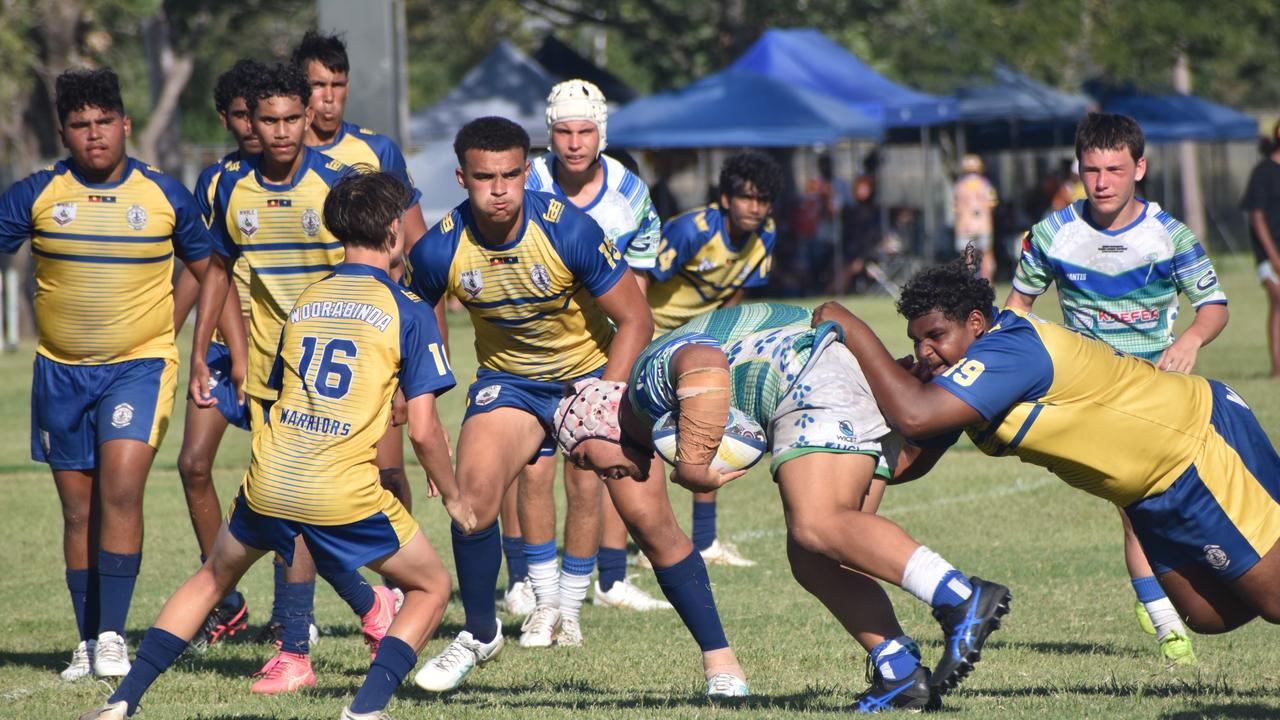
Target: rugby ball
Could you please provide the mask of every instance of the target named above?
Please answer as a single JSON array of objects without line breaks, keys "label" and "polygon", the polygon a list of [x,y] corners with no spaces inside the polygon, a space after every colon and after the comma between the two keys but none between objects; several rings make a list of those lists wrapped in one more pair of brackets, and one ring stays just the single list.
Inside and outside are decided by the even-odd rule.
[{"label": "rugby ball", "polygon": [[[747,469],[759,461],[768,447],[764,430],[750,417],[736,408],[730,408],[723,438],[711,465],[713,469],[723,472]],[[669,464],[674,465],[677,452],[678,432],[678,416],[673,412],[668,412],[657,421],[653,429],[652,441],[659,455]]]}]

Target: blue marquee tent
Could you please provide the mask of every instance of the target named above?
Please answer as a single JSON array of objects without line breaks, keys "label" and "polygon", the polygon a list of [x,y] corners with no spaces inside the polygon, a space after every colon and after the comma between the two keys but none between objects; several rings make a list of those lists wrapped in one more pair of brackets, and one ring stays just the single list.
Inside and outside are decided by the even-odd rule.
[{"label": "blue marquee tent", "polygon": [[999,121],[1075,123],[1087,113],[1093,103],[1087,96],[1063,92],[1034,80],[1003,65],[997,65],[993,70],[991,82],[966,86],[956,89],[956,95],[960,120],[967,123],[977,123]]},{"label": "blue marquee tent", "polygon": [[732,65],[730,69],[756,72],[794,86],[805,88],[836,98],[881,122],[887,128],[915,128],[951,122],[958,117],[954,98],[933,96],[913,90],[885,78],[852,53],[817,30],[810,28],[768,30]]},{"label": "blue marquee tent", "polygon": [[1137,120],[1149,142],[1162,143],[1188,140],[1211,141],[1255,140],[1259,133],[1257,120],[1247,114],[1193,95],[1170,94],[1164,95],[1150,95],[1133,92],[1113,91],[1098,91],[1094,94],[1100,100],[1103,111],[1128,115]]},{"label": "blue marquee tent", "polygon": [[880,139],[884,130],[878,122],[834,99],[757,74],[730,70],[708,76],[681,89],[641,98],[610,117],[608,131],[610,144],[631,147],[725,147],[734,146],[787,147],[816,144],[830,144],[845,138]]}]

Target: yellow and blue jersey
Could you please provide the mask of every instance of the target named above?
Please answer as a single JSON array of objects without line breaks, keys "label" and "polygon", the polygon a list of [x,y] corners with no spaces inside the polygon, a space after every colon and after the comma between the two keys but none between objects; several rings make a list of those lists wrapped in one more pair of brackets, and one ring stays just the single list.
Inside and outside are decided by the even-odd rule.
[{"label": "yellow and blue jersey", "polygon": [[776,228],[772,218],[767,218],[759,230],[749,234],[737,245],[729,234],[727,214],[716,204],[683,213],[663,225],[656,266],[651,270],[653,281],[647,292],[656,330],[663,332],[677,328],[697,316],[719,307],[741,289],[767,284],[776,237]]},{"label": "yellow and blue jersey", "polygon": [[982,414],[984,420],[964,430],[981,450],[991,456],[1013,455],[1028,463],[1046,468],[1073,486],[1123,506],[1164,491],[1187,470],[1211,433],[1210,423],[1213,401],[1209,381],[1201,377],[1160,371],[1151,362],[1117,351],[1105,343],[1030,314],[1008,309],[996,315],[992,329],[972,344],[966,355],[932,381]]},{"label": "yellow and blue jersey", "polygon": [[313,150],[338,160],[345,165],[352,166],[359,164],[367,165],[376,170],[392,174],[404,184],[413,194],[409,206],[420,203],[421,192],[416,189],[408,172],[405,159],[398,145],[389,137],[344,121],[339,128],[334,140],[324,145],[311,146]]},{"label": "yellow and blue jersey", "polygon": [[619,251],[587,213],[546,193],[525,190],[517,239],[499,246],[486,245],[476,228],[469,200],[460,204],[418,241],[406,259],[410,287],[433,306],[446,293],[458,298],[470,313],[475,329],[475,348],[480,367],[541,381],[560,381],[579,378],[605,365],[614,330],[593,298],[608,292],[628,269]]},{"label": "yellow and blue jersey", "polygon": [[[241,159],[239,151],[233,151],[218,161],[207,166],[198,176],[193,193],[201,213],[207,226],[212,226],[214,197],[218,179],[224,167],[230,167]],[[247,323],[251,316],[251,300],[249,294],[249,267],[246,259],[242,255],[233,265],[232,273],[235,289],[238,294],[243,318]]]},{"label": "yellow and blue jersey", "polygon": [[254,436],[251,462],[242,490],[250,508],[260,514],[318,525],[341,525],[357,522],[382,511],[391,516],[400,503],[379,483],[375,445],[388,428],[392,396],[399,386],[408,400],[426,393],[441,394],[455,384],[444,354],[431,306],[394,282],[380,269],[358,264],[340,264],[331,274],[303,291],[287,316],[269,383],[279,394],[261,431]]},{"label": "yellow and blue jersey", "polygon": [[261,156],[253,156],[223,166],[214,191],[213,228],[216,251],[233,261],[243,256],[250,268],[249,289],[251,312],[249,340],[249,366],[245,391],[257,399],[273,399],[276,393],[266,385],[285,318],[302,291],[331,272],[346,256],[340,243],[322,223],[323,205],[331,187],[347,169],[344,164],[306,147],[302,163],[289,184],[271,184],[262,177],[258,167]]},{"label": "yellow and blue jersey", "polygon": [[202,260],[211,253],[211,240],[193,196],[175,180],[133,158],[129,158],[121,180],[105,184],[91,183],[79,177],[71,160],[63,160],[14,184],[0,198],[0,251],[13,253],[29,238],[35,263],[36,291],[34,303],[39,340],[36,353],[63,364],[96,365],[146,358],[179,359],[174,340],[172,271],[174,254],[186,262]]}]

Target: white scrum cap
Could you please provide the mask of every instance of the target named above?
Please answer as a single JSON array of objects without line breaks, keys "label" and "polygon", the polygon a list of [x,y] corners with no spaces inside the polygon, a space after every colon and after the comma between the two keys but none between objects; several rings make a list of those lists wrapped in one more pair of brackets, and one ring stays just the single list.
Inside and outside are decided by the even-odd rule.
[{"label": "white scrum cap", "polygon": [[549,132],[556,123],[571,120],[586,120],[596,125],[600,139],[598,152],[602,152],[607,144],[607,123],[608,113],[605,96],[595,84],[581,79],[571,79],[556,84],[550,92],[547,99],[546,120]]}]

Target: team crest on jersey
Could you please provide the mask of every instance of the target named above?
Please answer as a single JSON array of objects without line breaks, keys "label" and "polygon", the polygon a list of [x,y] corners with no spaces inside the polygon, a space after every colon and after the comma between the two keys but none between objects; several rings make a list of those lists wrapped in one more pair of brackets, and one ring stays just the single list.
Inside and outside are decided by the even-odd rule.
[{"label": "team crest on jersey", "polygon": [[549,222],[557,223],[563,213],[564,207],[563,203],[555,199],[551,199],[548,204],[548,208],[542,217]]},{"label": "team crest on jersey", "polygon": [[497,399],[501,391],[502,387],[496,384],[484,387],[477,391],[475,398],[475,402],[477,406],[486,406]]},{"label": "team crest on jersey", "polygon": [[52,212],[52,218],[57,225],[61,226],[65,226],[75,220],[77,212],[77,207],[76,203],[55,203]]},{"label": "team crest on jersey", "polygon": [[135,203],[129,207],[126,213],[126,220],[129,227],[134,230],[141,230],[146,226],[148,219],[148,215],[145,209],[140,205]]},{"label": "team crest on jersey", "polygon": [[547,267],[540,263],[535,263],[530,270],[530,276],[533,283],[539,290],[545,293],[550,293],[552,286],[551,276]]},{"label": "team crest on jersey", "polygon": [[700,262],[696,269],[697,272],[706,272],[716,269],[716,264],[708,258],[703,258]]},{"label": "team crest on jersey", "polygon": [[460,276],[460,282],[463,289],[473,299],[479,296],[483,289],[483,277],[480,269],[473,269],[462,272]]},{"label": "team crest on jersey", "polygon": [[111,419],[112,426],[116,428],[123,428],[129,426],[132,422],[134,415],[134,407],[128,403],[120,403],[114,407]]},{"label": "team crest on jersey", "polygon": [[1205,560],[1213,569],[1220,571],[1228,567],[1230,563],[1230,559],[1226,552],[1218,545],[1205,545],[1203,549]]},{"label": "team crest on jersey", "polygon": [[258,213],[257,209],[242,209],[238,211],[238,229],[247,237],[251,237],[256,233],[259,228]]},{"label": "team crest on jersey", "polygon": [[301,216],[302,229],[308,237],[314,237],[319,234],[322,225],[320,215],[313,208],[307,208]]}]

